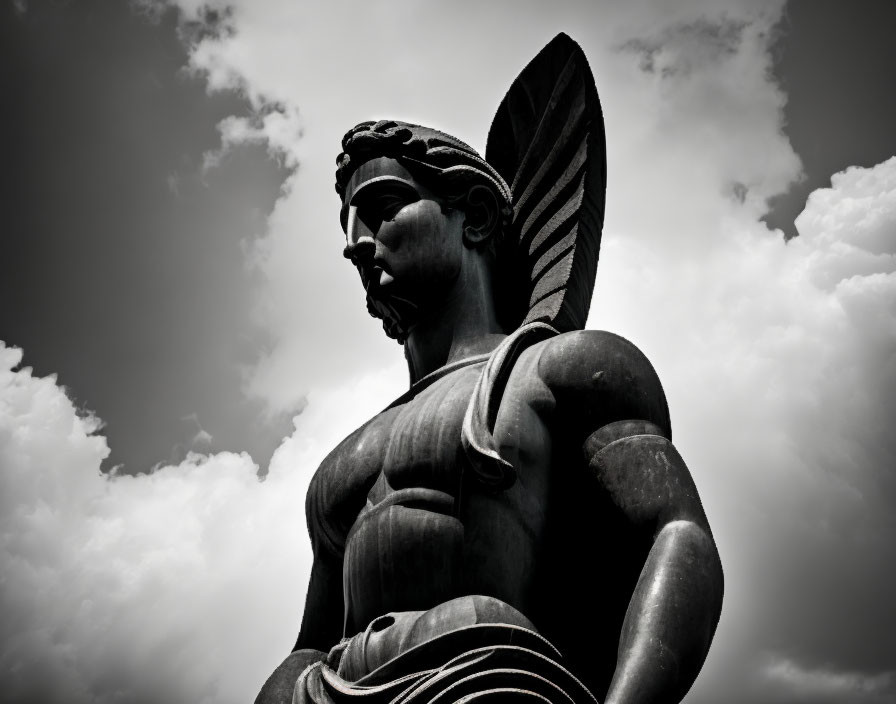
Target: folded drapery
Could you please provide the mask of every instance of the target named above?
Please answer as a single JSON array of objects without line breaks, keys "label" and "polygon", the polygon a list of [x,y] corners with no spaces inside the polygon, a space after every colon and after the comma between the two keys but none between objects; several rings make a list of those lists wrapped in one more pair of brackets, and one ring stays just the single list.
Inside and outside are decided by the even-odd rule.
[{"label": "folded drapery", "polygon": [[373,621],[365,631],[339,644],[326,659],[306,668],[295,685],[293,704],[337,704],[344,702],[371,704],[412,704],[491,700],[496,701],[521,700],[596,704],[596,700],[579,680],[560,664],[562,656],[550,643],[536,632],[529,621],[512,607],[489,597],[474,596],[456,599],[424,612],[390,613]]}]

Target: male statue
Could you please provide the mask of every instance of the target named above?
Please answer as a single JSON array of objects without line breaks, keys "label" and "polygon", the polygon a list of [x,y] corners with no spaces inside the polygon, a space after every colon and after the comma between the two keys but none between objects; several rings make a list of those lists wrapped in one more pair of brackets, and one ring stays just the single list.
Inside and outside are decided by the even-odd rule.
[{"label": "male statue", "polygon": [[345,136],[336,174],[347,257],[359,270],[370,313],[382,319],[387,334],[403,343],[412,379],[409,391],[342,442],[322,463],[310,485],[306,508],[314,558],[304,616],[295,649],[267,681],[256,702],[448,702],[488,700],[640,704],[681,701],[703,664],[720,614],[723,580],[719,557],[691,475],[671,443],[670,419],[661,385],[648,361],[632,344],[614,334],[583,330],[594,285],[604,208],[605,148],[601,110],[588,63],[577,44],[561,33],[544,48],[514,82],[492,123],[485,160],[462,141],[432,129],[393,121],[360,123]]}]

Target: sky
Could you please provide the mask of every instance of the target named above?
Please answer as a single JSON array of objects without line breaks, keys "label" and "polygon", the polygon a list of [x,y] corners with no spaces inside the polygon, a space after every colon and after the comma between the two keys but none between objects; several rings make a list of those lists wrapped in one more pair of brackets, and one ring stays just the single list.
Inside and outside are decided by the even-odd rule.
[{"label": "sky", "polygon": [[608,140],[608,211],[589,327],[621,333],[647,353],[665,384],[676,444],[696,479],[725,567],[727,600],[710,656],[686,702],[865,703],[896,702],[896,549],[896,441],[890,429],[896,416],[896,131],[896,50],[889,36],[895,12],[888,2],[685,0],[678,2],[369,2],[351,7],[282,1],[15,2],[0,4],[4,171],[0,241],[0,691],[9,702],[233,702],[250,700],[296,639],[310,562],[303,512],[306,483],[328,450],[407,387],[402,351],[367,314],[357,276],[343,258],[332,171],[343,131],[361,120],[387,117],[437,126],[482,150],[493,113],[517,72],[559,30],[574,36],[588,55],[603,104]]}]

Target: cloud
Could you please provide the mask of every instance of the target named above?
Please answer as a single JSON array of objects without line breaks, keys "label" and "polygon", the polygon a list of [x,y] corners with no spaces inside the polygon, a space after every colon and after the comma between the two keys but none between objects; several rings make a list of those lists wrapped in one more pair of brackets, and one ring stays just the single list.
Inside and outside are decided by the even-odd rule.
[{"label": "cloud", "polygon": [[286,168],[295,169],[298,164],[293,147],[302,134],[298,111],[285,105],[265,104],[248,117],[231,116],[219,122],[218,129],[221,136],[221,143],[218,148],[205,153],[203,160],[204,172],[219,166],[224,155],[238,145],[251,144],[261,144],[267,147],[270,154],[280,159]]},{"label": "cloud", "polygon": [[867,169],[854,167],[832,176],[830,188],[816,190],[809,197],[806,208],[795,221],[800,233],[810,238],[815,238],[821,247],[812,254],[811,266],[814,270],[815,283],[821,288],[832,289],[853,275],[889,274],[896,269],[896,252],[894,246],[893,214],[896,209],[896,156],[874,169]]},{"label": "cloud", "polygon": [[819,668],[809,669],[787,659],[770,659],[763,671],[764,675],[772,685],[785,689],[801,701],[822,703],[847,701],[857,704],[871,704],[891,702],[896,698],[896,671],[888,671],[875,674]]},{"label": "cloud", "polygon": [[190,442],[192,446],[201,445],[207,448],[210,446],[213,440],[213,436],[203,428],[199,421],[198,415],[194,412],[180,418],[181,420],[187,422],[195,427],[196,431]]},{"label": "cloud", "polygon": [[624,43],[620,48],[640,54],[639,68],[643,71],[666,78],[680,74],[688,74],[716,61],[724,61],[736,54],[743,38],[744,22],[724,19],[716,23],[700,18],[691,23],[681,23],[666,27],[652,36],[632,38]]},{"label": "cloud", "polygon": [[0,687],[7,702],[250,702],[274,665],[289,651],[299,625],[310,560],[303,513],[306,484],[323,455],[348,432],[389,401],[389,375],[377,374],[309,400],[308,410],[296,420],[296,432],[277,449],[265,481],[258,480],[256,466],[247,454],[188,455],[186,461],[137,476],[107,476],[100,473],[100,462],[109,452],[96,418],[79,413],[53,377],[35,378],[29,369],[17,369],[22,351],[0,345],[0,585],[2,650],[0,654]]},{"label": "cloud", "polygon": [[751,688],[763,651],[785,652],[793,662],[816,663],[811,669],[886,671],[896,648],[896,622],[889,604],[896,582],[892,536],[896,533],[896,441],[889,430],[896,415],[896,213],[894,181],[896,158],[869,169],[850,169],[833,177],[832,188],[814,192],[797,222],[801,236],[788,243],[752,220],[735,204],[716,230],[703,232],[702,255],[691,259],[659,257],[654,246],[611,238],[600,294],[612,301],[634,297],[633,308],[649,313],[625,320],[629,335],[648,349],[667,387],[677,444],[694,473],[718,541],[726,572],[726,603],[714,646],[692,701],[715,701],[732,687]]}]

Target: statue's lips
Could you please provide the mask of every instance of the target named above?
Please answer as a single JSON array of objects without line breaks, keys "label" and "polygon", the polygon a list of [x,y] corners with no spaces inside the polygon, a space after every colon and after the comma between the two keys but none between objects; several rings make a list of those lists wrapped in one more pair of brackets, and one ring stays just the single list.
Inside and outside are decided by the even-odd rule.
[{"label": "statue's lips", "polygon": [[401,280],[397,281],[390,271],[380,266],[374,266],[363,271],[362,277],[368,298],[380,301],[392,307],[394,316],[404,317],[416,310],[418,306],[412,299],[411,292],[407,291]]},{"label": "statue's lips", "polygon": [[381,264],[377,264],[372,266],[364,268],[362,277],[365,283],[365,286],[369,294],[376,295],[380,290],[388,288],[395,280],[393,275]]}]

